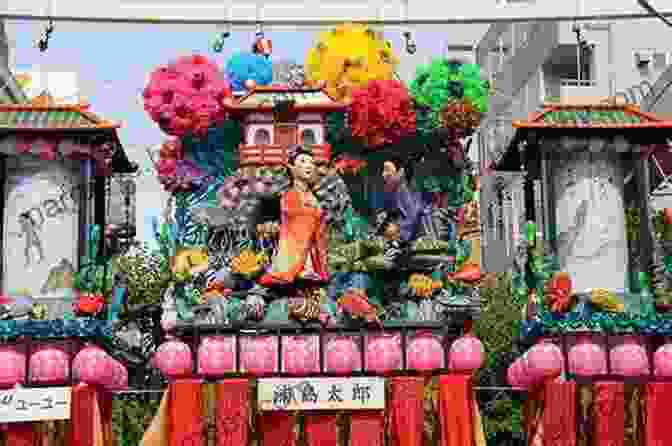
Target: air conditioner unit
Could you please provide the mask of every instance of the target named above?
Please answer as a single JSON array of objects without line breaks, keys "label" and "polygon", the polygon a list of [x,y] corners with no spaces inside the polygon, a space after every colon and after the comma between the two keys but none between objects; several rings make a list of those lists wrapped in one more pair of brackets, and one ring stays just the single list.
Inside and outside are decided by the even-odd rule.
[{"label": "air conditioner unit", "polygon": [[639,51],[635,53],[635,59],[637,66],[642,67],[647,65],[651,63],[653,59],[653,51],[646,50],[648,51]]}]

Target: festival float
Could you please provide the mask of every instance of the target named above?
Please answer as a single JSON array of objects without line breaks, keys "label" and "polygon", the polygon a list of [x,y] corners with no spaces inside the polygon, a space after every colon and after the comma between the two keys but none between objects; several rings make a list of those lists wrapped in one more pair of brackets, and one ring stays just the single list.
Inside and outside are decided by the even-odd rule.
[{"label": "festival float", "polygon": [[2,171],[2,294],[0,298],[0,351],[1,437],[7,445],[18,446],[44,444],[59,436],[66,445],[90,445],[93,432],[111,442],[111,392],[128,386],[128,372],[125,359],[113,353],[113,326],[124,303],[124,287],[115,281],[110,263],[111,241],[121,235],[110,228],[103,232],[107,222],[107,186],[112,175],[133,173],[136,168],[127,158],[117,136],[118,123],[102,119],[89,111],[89,104],[55,105],[47,93],[29,103],[0,106],[0,124],[3,134],[0,144],[0,167]]},{"label": "festival float", "polygon": [[[439,375],[433,409],[440,421],[442,445],[461,446],[484,444],[480,416],[471,385],[472,375],[484,361],[483,346],[470,328],[480,309],[479,182],[467,155],[472,134],[485,110],[489,89],[477,66],[438,58],[419,70],[417,77],[408,87],[393,77],[397,58],[380,33],[362,25],[342,25],[324,33],[308,54],[303,73],[294,65],[280,77],[286,84],[272,84],[271,42],[259,32],[251,54],[233,54],[223,69],[203,55],[186,56],[154,71],[144,91],[145,110],[167,135],[156,166],[160,181],[174,196],[174,215],[155,229],[164,256],[169,260],[174,280],[162,299],[161,323],[166,337],[151,361],[170,382],[159,409],[143,440],[143,445],[205,445],[211,428],[219,445],[246,445],[251,438],[249,419],[263,444],[295,445],[297,440],[297,414],[301,414],[299,433],[310,445],[335,445],[349,437],[352,445],[383,445],[386,437],[404,446],[422,445],[426,381]],[[215,412],[214,426],[206,427],[204,406]]]},{"label": "festival float", "polygon": [[524,420],[529,445],[650,445],[666,443],[666,403],[671,394],[669,344],[672,322],[669,315],[669,211],[653,212],[649,205],[649,155],[657,150],[667,150],[672,123],[641,111],[635,105],[599,104],[547,104],[527,121],[515,121],[516,135],[508,150],[497,160],[494,176],[523,170],[520,200],[512,206],[518,208],[514,239],[513,299],[524,306],[521,324],[521,342],[530,348],[508,368],[509,385],[527,392]]}]

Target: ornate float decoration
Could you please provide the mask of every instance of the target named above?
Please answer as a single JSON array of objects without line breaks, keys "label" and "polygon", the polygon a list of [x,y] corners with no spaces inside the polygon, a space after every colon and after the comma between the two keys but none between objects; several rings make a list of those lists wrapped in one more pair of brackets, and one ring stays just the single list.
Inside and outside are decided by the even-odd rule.
[{"label": "ornate float decoration", "polygon": [[[639,444],[664,438],[665,411],[657,406],[671,388],[667,374],[665,351],[672,321],[663,311],[666,273],[662,266],[661,233],[654,230],[655,217],[649,209],[648,155],[669,140],[672,124],[633,106],[605,104],[597,105],[547,104],[542,111],[523,122],[513,122],[517,132],[511,146],[498,161],[493,177],[520,169],[525,171],[516,200],[509,199],[509,205],[520,211],[501,215],[516,216],[512,229],[492,238],[514,248],[513,298],[526,303],[521,325],[524,342],[533,346],[510,366],[508,377],[511,385],[528,390],[527,433],[530,444],[550,438],[562,442]],[[497,222],[486,222],[487,231],[497,231]],[[638,421],[646,405],[646,424]],[[545,402],[543,409],[538,403],[543,398]],[[492,206],[487,212],[498,213]]]},{"label": "ornate float decoration", "polygon": [[[351,377],[357,374],[371,377],[373,396],[381,377],[389,377],[394,396],[389,410],[397,419],[393,436],[407,438],[410,424],[422,423],[422,391],[426,377],[441,373],[442,401],[446,430],[471,439],[480,426],[473,411],[470,377],[484,362],[483,346],[469,327],[480,310],[481,269],[478,241],[478,182],[466,153],[480,111],[466,105],[453,111],[462,114],[456,129],[451,120],[429,122],[427,112],[399,82],[390,80],[389,63],[367,73],[365,60],[355,70],[366,70],[361,85],[350,85],[347,93],[329,79],[319,84],[319,70],[339,62],[317,47],[307,62],[308,86],[247,84],[248,94],[225,101],[226,120],[201,133],[187,132],[181,139],[166,141],[159,166],[167,165],[165,187],[175,195],[175,217],[156,232],[171,267],[172,283],[163,297],[162,326],[170,338],[158,348],[153,363],[171,383],[167,413],[157,413],[156,428],[164,415],[175,423],[171,441],[179,442],[199,437],[198,407],[202,380],[218,381],[222,411],[245,421],[249,410],[248,379],[258,379],[260,401],[281,388],[263,379],[298,377],[308,380],[263,404],[292,406],[292,400],[318,377],[337,377],[344,385],[359,389]],[[383,411],[351,413],[352,440],[379,444],[384,435]],[[339,27],[327,38],[347,42],[350,31],[374,46],[352,48],[352,54],[391,54],[374,31],[354,26]],[[293,438],[293,414],[269,411],[259,423],[262,434]],[[325,414],[307,418],[306,432],[322,432],[311,440],[335,441],[336,415]],[[217,424],[218,434],[245,442],[247,421],[232,432]],[[469,100],[445,95],[444,117],[453,112],[451,103]],[[185,160],[203,175],[172,168]],[[421,438],[413,435],[403,443],[415,446]],[[236,403],[230,401],[231,392],[245,393]],[[425,116],[421,132],[415,125],[418,115]],[[352,389],[354,400],[364,398]],[[379,110],[381,103],[391,110]]]}]

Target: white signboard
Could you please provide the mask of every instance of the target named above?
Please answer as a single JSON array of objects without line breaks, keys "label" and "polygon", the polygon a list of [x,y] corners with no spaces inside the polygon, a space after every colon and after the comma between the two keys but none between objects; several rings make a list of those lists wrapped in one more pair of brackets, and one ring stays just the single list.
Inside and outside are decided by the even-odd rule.
[{"label": "white signboard", "polygon": [[346,410],[369,409],[385,409],[385,378],[371,377],[356,378],[282,378],[260,379],[258,383],[258,403],[260,410],[270,411],[275,410]]},{"label": "white signboard", "polygon": [[22,388],[0,391],[0,423],[24,422],[58,420],[63,420],[70,419],[71,405],[71,387],[46,387],[44,388]]},{"label": "white signboard", "polygon": [[77,264],[79,232],[79,196],[78,175],[75,171],[58,162],[43,161],[33,156],[7,157],[4,211],[3,293],[16,295],[28,293],[35,298],[60,300],[72,285],[72,275]]}]

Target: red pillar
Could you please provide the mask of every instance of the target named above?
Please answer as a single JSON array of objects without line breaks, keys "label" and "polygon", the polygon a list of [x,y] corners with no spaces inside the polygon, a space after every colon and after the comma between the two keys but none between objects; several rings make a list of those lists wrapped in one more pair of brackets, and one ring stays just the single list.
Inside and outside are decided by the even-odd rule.
[{"label": "red pillar", "polygon": [[217,446],[244,446],[248,444],[249,433],[248,422],[250,416],[249,379],[227,379],[219,382],[216,386],[216,427],[217,433],[216,438]]},{"label": "red pillar", "polygon": [[183,446],[187,444],[191,446],[203,446],[205,443],[205,435],[203,422],[201,380],[186,379],[176,381],[171,383],[169,393],[170,397],[169,408],[169,446]]},{"label": "red pillar", "polygon": [[424,389],[425,379],[422,377],[396,377],[390,379],[391,395],[391,437],[392,445],[397,446],[423,446],[424,419]]},{"label": "red pillar", "polygon": [[72,390],[71,403],[71,446],[97,446],[97,433],[96,424],[100,419],[98,415],[97,392],[93,386],[83,383],[74,386]]},{"label": "red pillar", "polygon": [[454,374],[456,375],[444,375],[439,378],[439,389],[440,395],[439,412],[441,431],[441,446],[474,446],[473,405],[472,406],[473,394],[471,379],[471,375]]},{"label": "red pillar", "polygon": [[34,446],[37,436],[34,423],[26,422],[21,423],[8,423],[3,426],[3,430],[5,435],[5,444],[13,446]]}]

